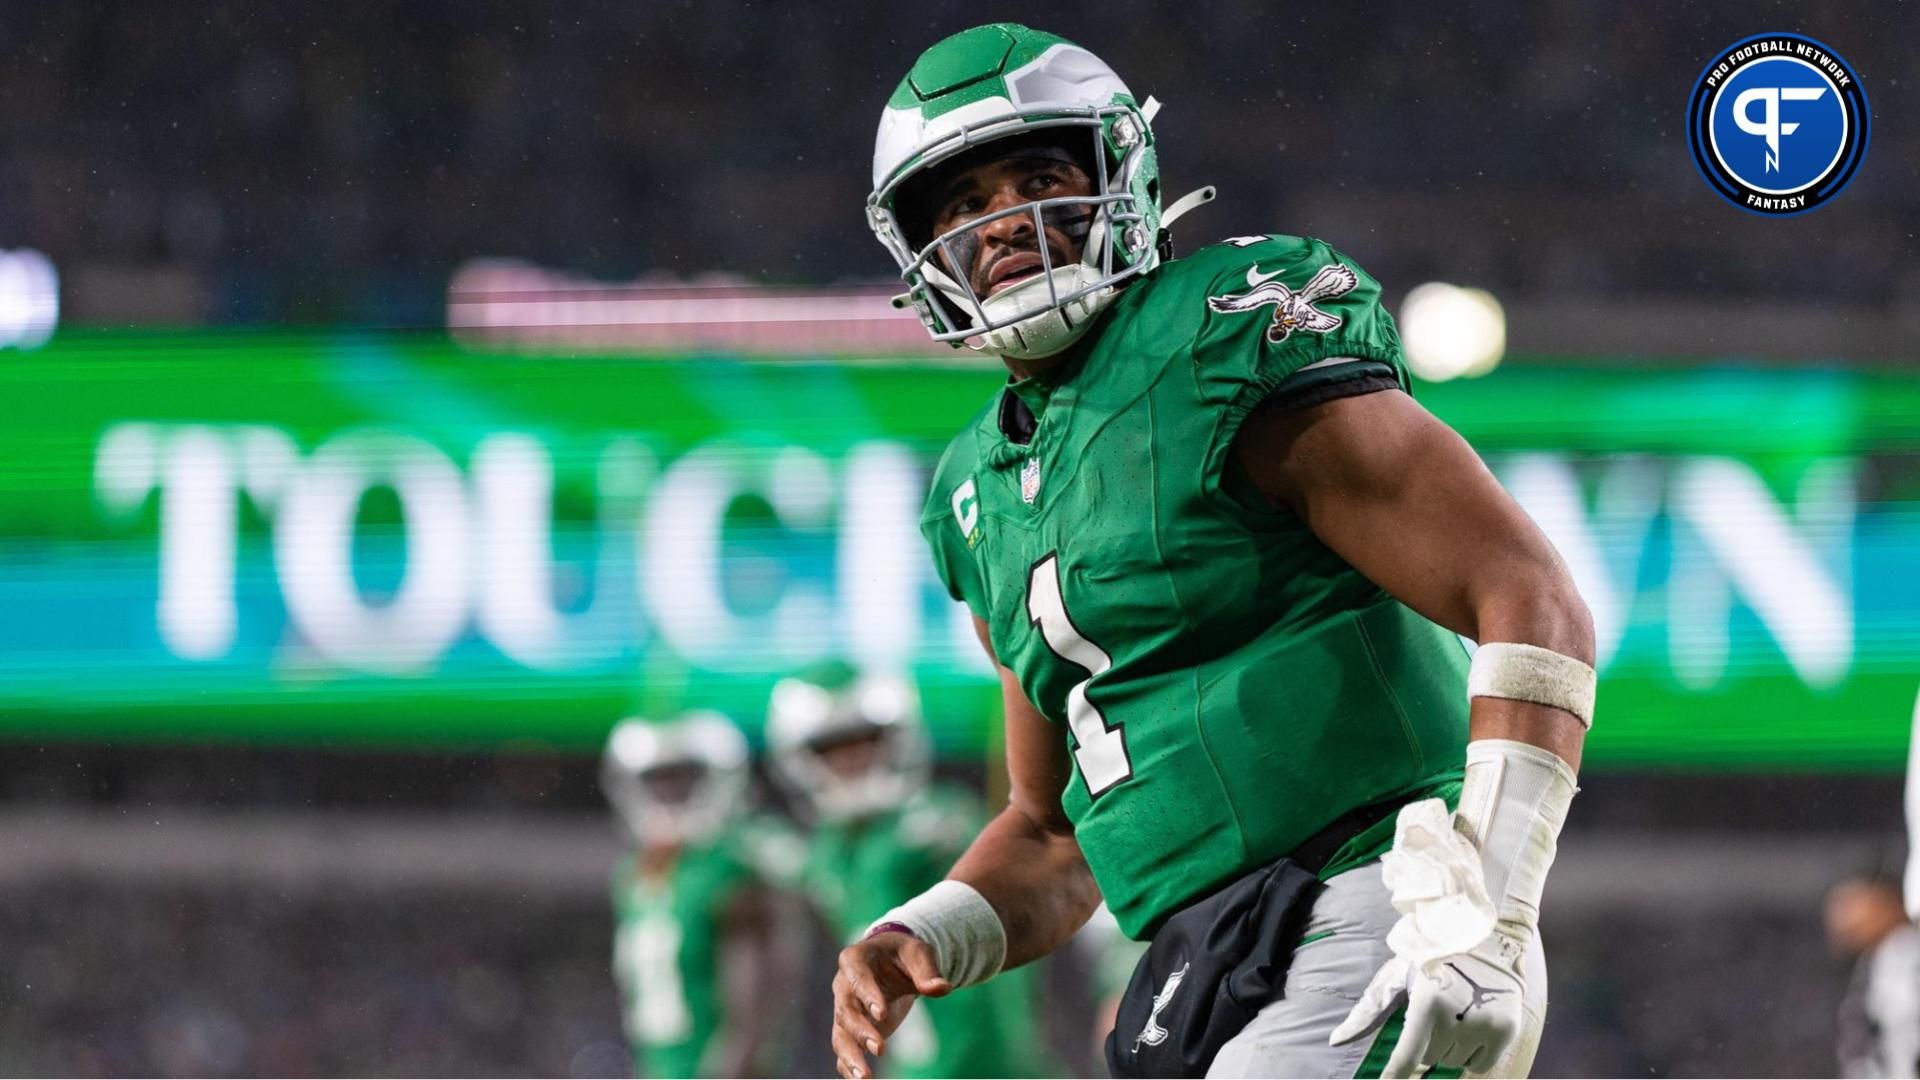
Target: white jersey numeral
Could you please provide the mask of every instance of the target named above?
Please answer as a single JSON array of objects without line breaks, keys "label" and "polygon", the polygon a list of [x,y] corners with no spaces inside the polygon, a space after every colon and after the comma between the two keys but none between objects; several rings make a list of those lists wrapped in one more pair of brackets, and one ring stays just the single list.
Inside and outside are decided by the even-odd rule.
[{"label": "white jersey numeral", "polygon": [[630,1004],[627,1016],[628,1030],[646,1044],[669,1044],[685,1039],[692,1031],[693,1023],[678,962],[683,932],[677,920],[669,913],[649,912],[636,921],[624,924],[616,934],[615,963],[629,989]]},{"label": "white jersey numeral", "polygon": [[1050,650],[1063,659],[1086,670],[1089,676],[1072,687],[1067,698],[1068,725],[1076,746],[1073,753],[1090,796],[1097,796],[1132,775],[1123,733],[1118,726],[1109,728],[1100,710],[1087,699],[1089,682],[1109,668],[1112,662],[1107,652],[1083,636],[1066,612],[1059,576],[1057,553],[1051,553],[1031,567],[1028,586],[1027,609],[1031,623],[1037,627]]}]

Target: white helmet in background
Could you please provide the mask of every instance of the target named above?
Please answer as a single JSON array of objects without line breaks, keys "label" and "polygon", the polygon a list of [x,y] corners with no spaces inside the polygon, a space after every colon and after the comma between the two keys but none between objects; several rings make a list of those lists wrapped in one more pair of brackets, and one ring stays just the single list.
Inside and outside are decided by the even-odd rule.
[{"label": "white helmet in background", "polygon": [[621,721],[611,733],[602,760],[601,787],[633,838],[645,846],[660,846],[696,843],[709,839],[743,807],[749,778],[747,742],[736,726],[719,712],[695,711],[661,724],[634,717]]},{"label": "white helmet in background", "polygon": [[[847,821],[897,808],[925,784],[930,774],[930,753],[915,690],[905,679],[891,675],[860,675],[842,668],[826,676],[786,678],[774,686],[765,730],[775,775],[823,821]],[[871,758],[851,771],[844,755],[849,747],[870,741]]]}]

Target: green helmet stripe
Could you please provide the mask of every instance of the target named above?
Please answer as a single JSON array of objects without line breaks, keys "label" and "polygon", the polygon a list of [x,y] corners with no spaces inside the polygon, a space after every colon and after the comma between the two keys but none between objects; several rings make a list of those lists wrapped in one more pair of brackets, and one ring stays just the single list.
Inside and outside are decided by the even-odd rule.
[{"label": "green helmet stripe", "polygon": [[1004,76],[1031,63],[1057,44],[1072,44],[1063,38],[1009,22],[979,26],[949,37],[927,50],[897,87],[887,106],[894,109],[917,109],[928,120],[963,106],[995,96],[1010,97]]},{"label": "green helmet stripe", "polygon": [[1016,38],[998,25],[986,25],[965,31],[948,39],[922,55],[903,81],[923,100],[943,94],[1005,71],[1007,56],[1016,48]]}]

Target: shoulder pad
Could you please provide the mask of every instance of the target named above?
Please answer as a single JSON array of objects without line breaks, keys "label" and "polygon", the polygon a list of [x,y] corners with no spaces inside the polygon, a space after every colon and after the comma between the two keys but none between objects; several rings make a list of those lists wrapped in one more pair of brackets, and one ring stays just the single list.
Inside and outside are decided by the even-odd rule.
[{"label": "shoulder pad", "polygon": [[1181,302],[1202,307],[1205,314],[1191,344],[1192,370],[1202,401],[1234,410],[1235,419],[1221,427],[1223,436],[1237,430],[1237,418],[1260,403],[1293,375],[1348,359],[1374,362],[1391,371],[1404,388],[1407,383],[1397,327],[1382,303],[1379,283],[1352,259],[1319,239],[1275,235],[1224,242],[1201,250],[1193,258],[1191,285],[1180,290]]},{"label": "shoulder pad", "polygon": [[1208,276],[1211,283],[1226,287],[1239,285],[1248,280],[1293,282],[1302,270],[1311,271],[1330,263],[1341,263],[1357,270],[1352,261],[1319,239],[1282,234],[1230,238],[1197,251],[1191,258]]},{"label": "shoulder pad", "polygon": [[1215,245],[1196,254],[1197,269],[1207,273],[1204,302],[1209,313],[1194,344],[1195,359],[1200,365],[1238,373],[1241,380],[1268,386],[1305,366],[1327,358],[1348,356],[1401,366],[1397,329],[1380,301],[1380,285],[1353,260],[1318,239],[1276,235],[1262,238],[1246,238]]},{"label": "shoulder pad", "polygon": [[1244,291],[1249,272],[1257,274],[1260,280],[1272,280],[1275,276],[1291,282],[1294,276],[1285,272],[1311,262],[1319,254],[1323,263],[1337,254],[1323,243],[1311,239],[1281,234],[1237,237],[1205,246],[1187,255],[1163,264],[1155,274],[1163,280],[1156,283],[1160,289],[1178,296],[1181,303],[1200,303],[1204,308],[1207,298],[1239,289]]},{"label": "shoulder pad", "polygon": [[1269,253],[1276,248],[1295,248],[1312,243],[1310,239],[1288,234],[1254,234],[1226,238],[1211,245],[1206,250],[1210,250],[1215,248],[1245,251],[1255,248],[1263,249],[1262,254]]}]

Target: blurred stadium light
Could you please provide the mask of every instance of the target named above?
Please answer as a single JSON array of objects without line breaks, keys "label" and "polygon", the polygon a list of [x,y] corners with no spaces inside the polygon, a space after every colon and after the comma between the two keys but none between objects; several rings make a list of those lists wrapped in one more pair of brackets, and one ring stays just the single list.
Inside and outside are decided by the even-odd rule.
[{"label": "blurred stadium light", "polygon": [[44,253],[28,248],[0,252],[0,349],[11,348],[26,351],[40,348],[51,338],[59,322],[60,312],[60,283],[54,265]]},{"label": "blurred stadium light", "polygon": [[1431,281],[1412,287],[1400,304],[1398,321],[1408,366],[1417,377],[1436,382],[1491,373],[1504,356],[1506,347],[1506,321],[1504,308],[1490,292]]},{"label": "blurred stadium light", "polygon": [[449,287],[447,324],[455,340],[470,347],[565,352],[574,350],[677,355],[708,353],[847,359],[866,357],[927,358],[978,364],[993,362],[975,353],[932,342],[916,320],[905,316],[890,303],[897,287],[877,286],[773,288],[737,281],[607,284],[513,260],[481,259],[465,264],[454,273]]}]

